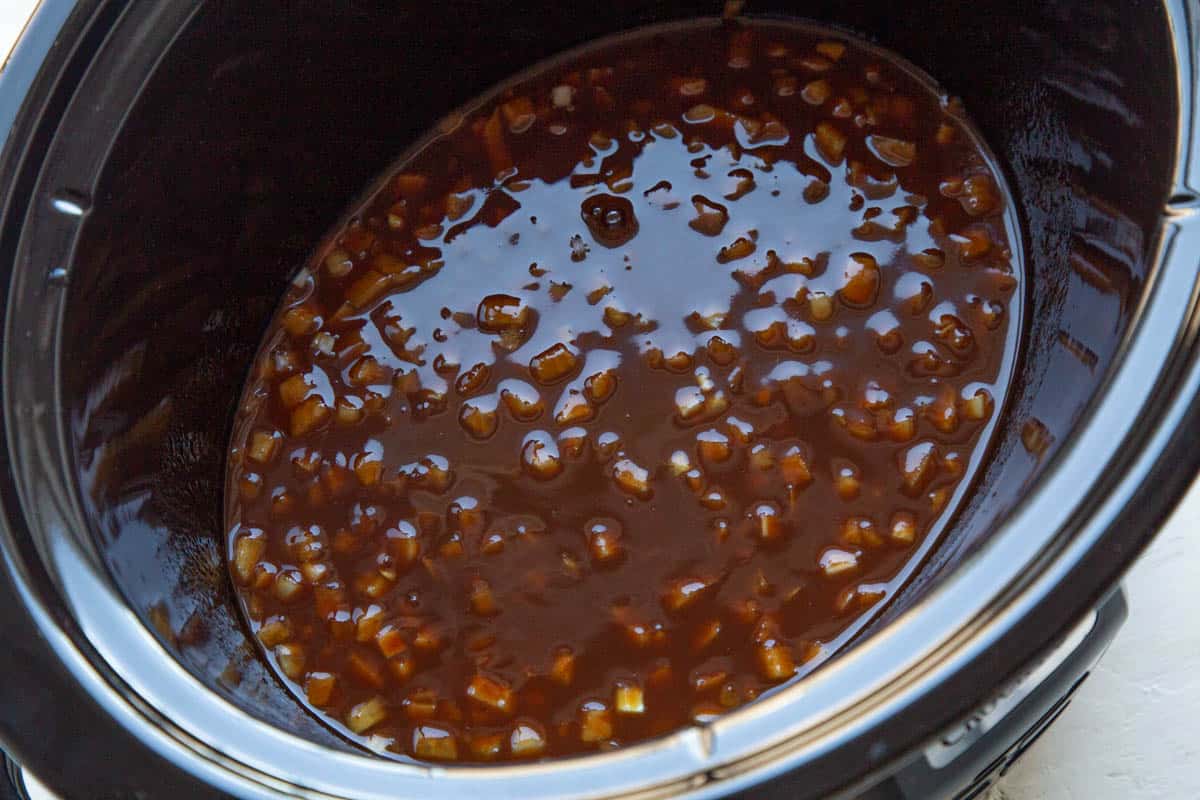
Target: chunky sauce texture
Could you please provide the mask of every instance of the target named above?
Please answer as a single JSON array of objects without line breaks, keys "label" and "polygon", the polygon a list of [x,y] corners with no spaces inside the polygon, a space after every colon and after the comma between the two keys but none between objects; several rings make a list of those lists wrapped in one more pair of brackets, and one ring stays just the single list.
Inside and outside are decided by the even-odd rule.
[{"label": "chunky sauce texture", "polygon": [[1005,393],[1018,328],[1020,278],[1013,222],[997,173],[960,110],[902,64],[837,32],[777,23],[699,23],[611,40],[537,69],[446,122],[376,187],[298,276],[272,322],[243,397],[229,459],[228,562],[251,628],[284,682],[319,715],[369,748],[421,760],[485,761],[545,757],[618,747],[732,710],[822,663],[895,593],[968,492]]}]

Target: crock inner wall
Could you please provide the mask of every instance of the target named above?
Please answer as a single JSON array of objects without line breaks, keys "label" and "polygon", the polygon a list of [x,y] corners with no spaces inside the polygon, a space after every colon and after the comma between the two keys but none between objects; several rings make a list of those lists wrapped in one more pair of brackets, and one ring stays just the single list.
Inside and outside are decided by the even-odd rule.
[{"label": "crock inner wall", "polygon": [[[246,711],[331,746],[345,746],[300,710],[257,660],[231,599],[221,554],[223,459],[236,399],[263,330],[288,278],[345,207],[406,145],[443,114],[512,72],[582,41],[648,23],[719,11],[710,3],[629,3],[603,9],[528,2],[496,5],[450,0],[432,13],[419,4],[400,10],[371,3],[313,2],[269,8],[222,2],[203,3],[152,74],[113,74],[111,81],[146,82],[139,100],[119,126],[97,119],[97,131],[75,131],[83,147],[113,141],[75,252],[61,343],[62,402],[73,440],[81,501],[89,513],[94,543],[129,603],[190,672]],[[917,602],[937,578],[957,566],[1019,499],[1093,398],[1139,300],[1175,153],[1176,90],[1163,8],[1151,2],[910,4],[902,17],[887,3],[752,3],[748,11],[802,16],[844,26],[908,57],[961,97],[1005,167],[1023,217],[1029,285],[1025,350],[992,462],[953,532],[883,619]]]}]

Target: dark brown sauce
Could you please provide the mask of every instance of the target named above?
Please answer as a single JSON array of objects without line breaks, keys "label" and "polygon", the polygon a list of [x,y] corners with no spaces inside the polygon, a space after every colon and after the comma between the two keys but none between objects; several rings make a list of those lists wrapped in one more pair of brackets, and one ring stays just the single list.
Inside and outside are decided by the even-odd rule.
[{"label": "dark brown sauce", "polygon": [[790,25],[701,23],[605,42],[532,73],[449,122],[385,180],[297,279],[271,326],[245,394],[229,462],[230,563],[250,624],[287,683],[331,723],[375,749],[429,760],[488,760],[568,754],[629,744],[735,708],[821,663],[889,599],[953,513],[984,455],[1015,351],[1020,275],[1013,221],[993,167],[962,114],[907,68],[837,33]]}]

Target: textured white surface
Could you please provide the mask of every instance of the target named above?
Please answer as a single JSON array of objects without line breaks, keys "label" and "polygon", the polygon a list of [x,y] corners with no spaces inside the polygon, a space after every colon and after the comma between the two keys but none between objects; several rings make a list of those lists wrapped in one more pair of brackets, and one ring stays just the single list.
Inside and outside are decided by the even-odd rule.
[{"label": "textured white surface", "polygon": [[12,45],[16,40],[33,8],[37,5],[37,0],[0,0],[0,64],[4,60]]},{"label": "textured white surface", "polygon": [[1010,772],[991,800],[1189,800],[1200,798],[1200,486],[1196,485],[1124,581],[1130,608],[1129,619],[1088,681],[1082,686],[1070,707]]},{"label": "textured white surface", "polygon": [[[990,795],[990,800],[1200,800],[1200,488],[1195,488],[1126,580],[1131,615],[1107,654],[1069,708]],[[38,0],[0,0],[0,55],[6,54]]]}]

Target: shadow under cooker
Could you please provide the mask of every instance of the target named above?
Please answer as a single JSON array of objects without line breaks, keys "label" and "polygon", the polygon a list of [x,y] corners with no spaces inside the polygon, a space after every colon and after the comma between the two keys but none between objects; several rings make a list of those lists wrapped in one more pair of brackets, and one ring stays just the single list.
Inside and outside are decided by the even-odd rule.
[{"label": "shadow under cooker", "polygon": [[[155,10],[97,2],[78,4],[75,25],[108,33],[81,37],[92,65],[60,100],[61,126],[45,135],[48,168],[28,190],[30,212],[22,227],[9,220],[5,236],[39,268],[68,230],[67,285],[49,287],[57,330],[40,349],[59,358],[39,364],[13,334],[29,275],[17,274],[10,288],[5,370],[8,438],[38,394],[58,402],[67,469],[56,471],[58,502],[119,593],[175,660],[210,691],[250,715],[336,751],[348,748],[298,707],[257,660],[228,589],[220,553],[223,458],[236,398],[263,329],[288,277],[357,190],[438,117],[521,66],[592,38],[632,27],[712,11],[694,4],[650,3],[592,10],[517,3],[496,9],[467,2],[443,4],[438,13],[316,1],[299,8],[242,10],[222,2]],[[982,552],[1001,519],[1052,469],[1056,454],[1099,393],[1150,286],[1164,202],[1172,192],[1178,121],[1176,65],[1165,10],[1156,4],[995,4],[960,7],[919,4],[899,18],[882,5],[755,4],[754,13],[793,13],[846,26],[909,58],[961,98],[1004,165],[1022,217],[1029,284],[1027,345],[993,459],[953,532],[878,623],[884,624],[927,600],[938,582]],[[900,725],[921,739],[1011,672],[1021,657],[989,662],[974,683],[944,698],[945,719],[913,717]],[[3,501],[24,559],[55,561],[54,531],[27,509],[32,538],[22,538],[12,497],[35,506],[25,471]],[[852,778],[864,765],[860,747],[837,770],[813,771],[812,791]],[[1070,589],[1076,615],[1106,590],[1111,576]],[[42,591],[61,592],[76,610],[81,596],[52,567]],[[53,198],[79,199],[84,213],[73,220],[58,219]],[[1061,620],[1029,635],[1030,652],[1061,629]],[[1110,554],[1114,573],[1137,549],[1126,545]],[[137,41],[143,52],[115,57],[117,44]],[[14,464],[29,464],[18,441]],[[231,726],[230,742],[250,733]]]}]

